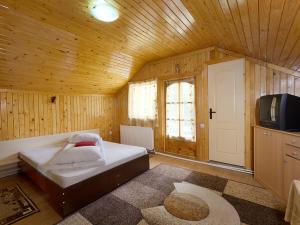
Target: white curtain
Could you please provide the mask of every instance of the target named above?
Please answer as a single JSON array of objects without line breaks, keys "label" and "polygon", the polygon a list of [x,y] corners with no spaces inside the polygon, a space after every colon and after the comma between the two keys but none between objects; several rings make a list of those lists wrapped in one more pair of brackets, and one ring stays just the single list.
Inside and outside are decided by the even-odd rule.
[{"label": "white curtain", "polygon": [[155,120],[157,116],[157,81],[155,80],[153,81],[131,83],[129,84],[128,103],[128,113],[129,119],[146,120]]},{"label": "white curtain", "polygon": [[192,78],[187,80],[182,80],[170,82],[167,84],[166,97],[166,132],[168,137],[172,138],[182,138],[186,140],[195,141],[195,105],[194,101],[195,97],[194,82]]}]

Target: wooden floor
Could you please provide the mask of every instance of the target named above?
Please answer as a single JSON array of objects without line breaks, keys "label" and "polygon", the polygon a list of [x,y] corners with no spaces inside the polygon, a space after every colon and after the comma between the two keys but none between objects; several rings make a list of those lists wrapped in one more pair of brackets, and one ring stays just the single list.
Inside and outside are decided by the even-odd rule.
[{"label": "wooden floor", "polygon": [[[0,187],[5,186],[12,184],[19,184],[23,190],[34,202],[39,208],[40,212],[30,216],[16,223],[16,225],[41,225],[39,224],[47,225],[56,223],[62,219],[51,207],[47,200],[47,196],[27,178],[22,175],[15,175],[0,179]],[[215,167],[190,161],[182,160],[160,155],[156,155],[150,158],[150,167],[152,168],[162,163],[176,165],[176,166],[193,170],[218,176],[237,181],[253,185],[260,185],[256,182],[255,182],[252,175],[236,172]]]}]

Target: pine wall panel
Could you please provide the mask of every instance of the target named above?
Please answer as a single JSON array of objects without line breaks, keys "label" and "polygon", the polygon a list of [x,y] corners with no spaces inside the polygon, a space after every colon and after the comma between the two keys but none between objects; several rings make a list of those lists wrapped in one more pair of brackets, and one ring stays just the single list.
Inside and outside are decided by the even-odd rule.
[{"label": "pine wall panel", "polygon": [[[111,95],[70,95],[39,92],[19,91],[15,91],[0,89],[0,140],[7,140],[46,135],[99,128],[101,136],[106,140],[114,140],[115,128],[115,97]],[[56,96],[56,100],[53,104],[51,100],[51,96]]]},{"label": "pine wall panel", "polygon": [[[246,152],[245,151],[246,167],[249,168],[253,168],[254,146],[254,135],[253,126],[258,125],[258,115],[257,106],[259,97],[264,95],[271,94],[275,94],[288,93],[293,95],[300,96],[300,73],[278,66],[261,61],[250,57],[246,57],[246,118],[245,130]],[[218,60],[225,61],[237,58],[245,56],[236,53],[217,48],[214,53],[213,57],[216,63]]]},{"label": "pine wall panel", "polygon": [[[245,160],[246,168],[253,169],[253,126],[257,124],[257,101],[261,95],[283,93],[288,93],[300,96],[300,73],[259,60],[229,51],[218,48],[210,48],[202,50],[188,53],[148,63],[133,77],[132,82],[153,79],[158,79],[158,126],[155,127],[155,149],[162,152],[170,152],[166,143],[164,118],[165,114],[164,107],[164,81],[170,79],[184,78],[190,76],[195,76],[196,100],[196,149],[194,155],[186,154],[191,143],[182,144],[177,146],[178,149],[177,154],[193,159],[205,161],[209,159],[208,142],[208,117],[207,94],[207,65],[243,57],[246,57],[246,74],[245,78],[246,96],[245,138],[246,143],[245,148]],[[128,101],[128,84],[116,94],[117,101],[118,124],[130,124],[128,117],[127,107]],[[175,68],[176,64],[180,66],[180,71],[176,73]],[[199,127],[201,123],[205,124],[205,129]],[[149,124],[142,124],[146,126]]]},{"label": "pine wall panel", "polygon": [[[163,59],[145,64],[143,68],[134,76],[131,82],[156,79],[158,83],[158,116],[156,125],[154,128],[155,148],[159,151],[168,153],[172,153],[193,159],[206,160],[208,159],[208,147],[207,143],[208,139],[208,129],[200,129],[200,123],[208,123],[208,119],[205,115],[207,102],[206,99],[206,89],[203,88],[207,82],[207,75],[206,77],[207,67],[206,62],[210,60],[211,54],[214,48],[207,48],[204,49]],[[166,80],[185,78],[188,77],[195,77],[196,99],[196,134],[197,138],[196,145],[190,142],[178,141],[174,142],[169,140],[165,137],[165,95],[164,86]],[[118,121],[119,124],[129,124],[133,125],[128,118],[128,85],[127,85],[117,93],[116,97],[117,101]],[[148,124],[138,124],[136,125],[149,126],[154,126],[150,123]],[[180,71],[175,70],[176,65],[180,66]]]}]

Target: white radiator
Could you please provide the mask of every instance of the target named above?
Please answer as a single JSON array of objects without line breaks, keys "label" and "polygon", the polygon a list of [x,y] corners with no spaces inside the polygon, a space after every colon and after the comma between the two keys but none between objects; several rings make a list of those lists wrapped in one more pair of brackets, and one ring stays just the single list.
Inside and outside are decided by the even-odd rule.
[{"label": "white radiator", "polygon": [[144,147],[149,150],[153,150],[154,148],[154,137],[153,128],[136,126],[130,126],[120,125],[120,138],[121,144],[133,145],[137,146]]}]

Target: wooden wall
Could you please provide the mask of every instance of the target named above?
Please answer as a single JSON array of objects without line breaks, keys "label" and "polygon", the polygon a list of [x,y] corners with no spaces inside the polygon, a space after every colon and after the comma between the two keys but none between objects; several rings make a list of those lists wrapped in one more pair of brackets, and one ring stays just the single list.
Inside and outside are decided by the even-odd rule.
[{"label": "wooden wall", "polygon": [[[164,122],[165,118],[164,93],[164,80],[183,78],[193,76],[195,77],[196,97],[196,107],[202,109],[206,106],[206,100],[204,90],[200,87],[207,82],[205,61],[206,62],[210,60],[211,51],[215,48],[209,48],[164,59],[146,64],[133,78],[131,81],[137,81],[153,79],[158,79],[158,125],[155,129],[155,148],[160,151],[169,151],[166,149],[165,130]],[[196,148],[195,152],[193,151],[190,143],[183,144],[175,142],[178,147],[177,155],[178,154],[184,155],[190,158],[204,160],[208,160],[208,151],[207,147],[208,134],[207,129],[200,129],[200,123],[207,123],[206,110],[196,110],[196,119],[197,131],[196,135],[197,139]],[[129,124],[127,107],[128,99],[128,86],[126,86],[115,95],[117,99],[118,123],[123,124]],[[180,67],[180,73],[175,73],[175,66],[177,63]]]},{"label": "wooden wall", "polygon": [[[295,95],[300,97],[300,73],[278,66],[254,59],[255,58],[246,57],[246,126],[246,139],[245,137],[246,145],[246,166],[249,168],[253,168],[253,154],[254,150],[253,141],[253,126],[258,124],[258,116],[256,108],[259,97],[268,94],[274,94],[287,93]],[[212,57],[214,59],[209,63],[215,63],[219,61],[219,60],[224,61],[230,60],[236,58],[243,57],[243,55],[221,49],[216,49]]]},{"label": "wooden wall", "polygon": [[[102,137],[107,140],[114,140],[113,135],[116,133],[114,120],[115,118],[115,100],[114,96],[108,95],[69,95],[52,93],[21,91],[15,91],[0,89],[0,140],[5,140],[23,138],[69,132],[73,131],[100,128],[100,132]],[[56,96],[56,103],[51,103],[51,96]],[[111,136],[109,131],[113,131]]]},{"label": "wooden wall", "polygon": [[[196,113],[197,137],[195,159],[202,160],[208,160],[208,118],[207,95],[207,65],[243,57],[243,55],[217,48],[214,49],[210,48],[160,60],[146,64],[134,77],[131,81],[154,79],[158,79],[158,127],[155,128],[155,146],[157,150],[163,152],[167,151],[165,143],[164,129],[164,97],[163,84],[165,80],[189,76],[195,76],[196,80]],[[252,126],[256,124],[256,101],[261,95],[277,93],[288,93],[300,96],[300,74],[288,69],[263,62],[253,58],[246,57],[246,135],[246,168],[253,168],[253,131]],[[128,88],[126,85],[117,95],[117,110],[119,114],[118,123],[123,124],[129,124],[127,113],[127,97]],[[176,75],[175,68],[176,64],[180,65],[181,71]],[[205,128],[201,130],[200,126],[201,122],[205,124]],[[189,145],[187,142],[187,149]]]}]

